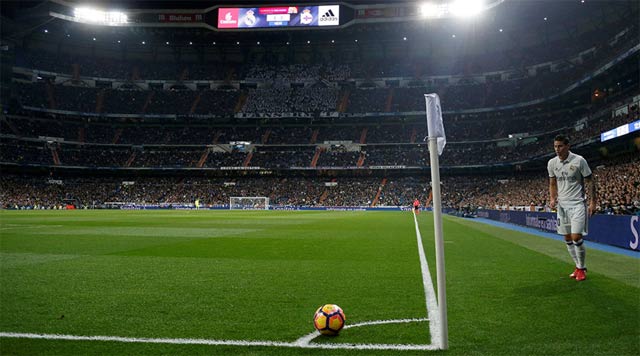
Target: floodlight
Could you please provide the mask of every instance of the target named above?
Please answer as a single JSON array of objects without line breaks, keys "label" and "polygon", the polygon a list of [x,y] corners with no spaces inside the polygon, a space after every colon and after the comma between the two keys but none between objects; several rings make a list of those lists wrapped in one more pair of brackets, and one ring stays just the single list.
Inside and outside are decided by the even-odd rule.
[{"label": "floodlight", "polygon": [[116,11],[110,11],[108,12],[99,10],[94,8],[86,7],[80,7],[74,9],[74,16],[76,21],[81,22],[98,24],[107,25],[116,25],[123,24],[128,22],[128,18],[126,14],[122,12]]},{"label": "floodlight", "polygon": [[419,11],[422,17],[427,18],[439,18],[444,17],[447,11],[447,4],[442,4],[438,5],[438,4],[428,2],[423,4],[419,7]]},{"label": "floodlight", "polygon": [[449,11],[452,15],[465,18],[474,16],[481,12],[484,8],[484,1],[480,0],[454,0],[449,6]]}]

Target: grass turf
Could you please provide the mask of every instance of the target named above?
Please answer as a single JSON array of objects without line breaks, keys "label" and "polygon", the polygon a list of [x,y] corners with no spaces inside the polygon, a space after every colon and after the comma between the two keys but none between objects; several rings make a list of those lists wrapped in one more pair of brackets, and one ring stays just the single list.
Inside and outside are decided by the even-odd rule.
[{"label": "grass turf", "polygon": [[[333,302],[344,308],[348,323],[387,319],[424,318],[426,313],[412,214],[406,213],[356,212],[166,211],[0,211],[0,331],[57,334],[122,336],[127,337],[292,341],[314,330],[310,319],[317,306]],[[580,284],[566,277],[572,268],[563,243],[446,216],[444,225],[447,274],[450,350],[430,352],[456,355],[535,354],[574,355],[636,355],[640,353],[640,261],[633,258],[588,249],[589,278]],[[70,354],[275,354],[280,355],[319,354],[399,354],[395,351],[310,350],[268,347],[136,344],[88,341],[64,341],[0,338],[1,355]],[[429,344],[428,323],[367,326],[345,330],[336,338],[315,340],[321,343],[384,343]],[[418,216],[432,275],[435,280],[431,214]],[[426,352],[404,351],[406,355]]]}]

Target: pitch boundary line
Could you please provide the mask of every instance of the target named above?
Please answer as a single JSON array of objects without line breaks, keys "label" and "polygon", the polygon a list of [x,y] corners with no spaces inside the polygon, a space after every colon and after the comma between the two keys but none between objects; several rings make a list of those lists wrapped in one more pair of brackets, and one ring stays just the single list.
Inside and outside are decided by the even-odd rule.
[{"label": "pitch boundary line", "polygon": [[[262,341],[254,340],[225,340],[203,339],[167,338],[144,338],[112,336],[91,336],[73,335],[0,332],[0,338],[11,338],[56,340],[79,341],[96,341],[109,342],[132,343],[171,344],[194,345],[229,346],[285,347],[294,348],[319,349],[343,349],[366,350],[435,350],[439,349],[435,345],[405,344],[348,344],[344,343],[328,344],[313,344],[310,342],[320,334],[316,331],[293,342]],[[429,319],[423,318],[408,319],[384,320],[364,322],[346,326],[345,329],[363,326],[373,325],[427,321]]]},{"label": "pitch boundary line", "polygon": [[434,288],[422,242],[422,237],[419,228],[417,218],[414,210],[413,215],[414,220],[421,270],[424,289],[428,320],[429,320],[429,327],[431,339],[431,345],[435,345],[436,349],[442,349],[441,345],[437,344],[441,338],[440,335],[440,317],[438,311],[438,304]]}]

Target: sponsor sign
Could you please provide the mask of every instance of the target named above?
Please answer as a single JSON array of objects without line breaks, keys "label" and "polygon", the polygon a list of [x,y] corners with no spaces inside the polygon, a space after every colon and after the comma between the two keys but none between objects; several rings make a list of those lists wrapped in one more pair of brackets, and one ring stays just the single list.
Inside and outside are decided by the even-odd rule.
[{"label": "sponsor sign", "polygon": [[619,137],[626,135],[632,132],[640,130],[640,119],[635,121],[618,127],[605,132],[601,133],[601,142],[602,142]]},{"label": "sponsor sign", "polygon": [[265,7],[237,8],[220,8],[218,11],[218,28],[224,29],[239,28],[258,28],[281,27],[306,27],[329,26],[338,26],[340,23],[339,13],[340,5],[322,5],[320,6],[287,6]]},{"label": "sponsor sign", "polygon": [[322,5],[318,7],[318,13],[320,17],[318,21],[318,26],[335,26],[339,25],[339,5]]},{"label": "sponsor sign", "polygon": [[239,10],[238,8],[220,8],[218,15],[218,28],[238,28]]},{"label": "sponsor sign", "polygon": [[[636,251],[640,251],[640,217],[636,216],[622,215],[607,215],[597,214],[589,217],[589,233],[585,236],[585,240],[606,244]],[[478,217],[539,229],[546,232],[553,233],[557,233],[557,213],[541,212],[506,211],[479,209],[477,213]]]},{"label": "sponsor sign", "polygon": [[204,20],[202,14],[158,14],[158,22],[177,23],[182,23],[201,22]]}]

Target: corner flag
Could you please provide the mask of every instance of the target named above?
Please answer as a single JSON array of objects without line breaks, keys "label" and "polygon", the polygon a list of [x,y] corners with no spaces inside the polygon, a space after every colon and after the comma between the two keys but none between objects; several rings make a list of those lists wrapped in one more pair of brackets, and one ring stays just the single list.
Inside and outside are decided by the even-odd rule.
[{"label": "corner flag", "polygon": [[437,137],[438,155],[441,155],[446,144],[446,139],[444,130],[440,100],[438,94],[433,93],[431,94],[424,94],[426,102],[427,127],[428,131],[428,137]]},{"label": "corner flag", "polygon": [[442,114],[439,97],[436,93],[425,94],[428,137],[427,137],[430,156],[431,175],[433,203],[434,224],[436,259],[437,283],[438,304],[440,323],[440,336],[439,345],[441,349],[448,349],[448,327],[447,318],[444,250],[442,220],[442,211],[439,168],[439,160],[438,156],[442,154],[446,143]]}]

